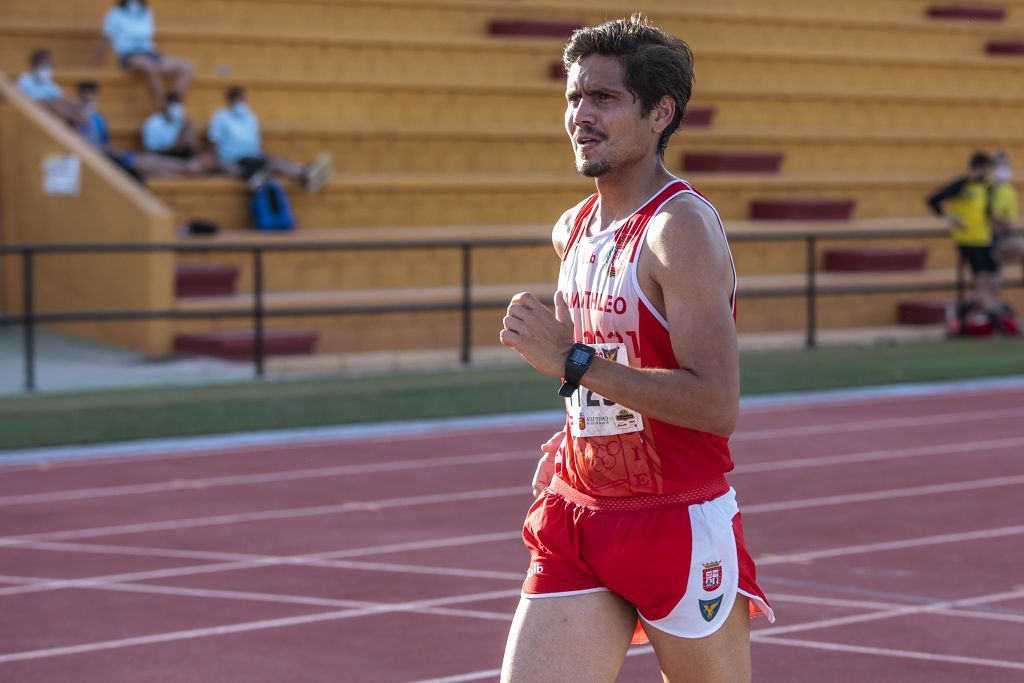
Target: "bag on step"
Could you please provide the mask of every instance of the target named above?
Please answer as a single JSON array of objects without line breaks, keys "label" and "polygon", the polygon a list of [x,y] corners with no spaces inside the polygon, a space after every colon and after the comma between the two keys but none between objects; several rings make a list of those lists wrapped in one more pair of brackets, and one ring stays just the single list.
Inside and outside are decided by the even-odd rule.
[{"label": "bag on step", "polygon": [[294,219],[289,201],[281,185],[273,181],[267,181],[250,194],[250,211],[253,228],[260,230],[271,230],[286,231],[294,228]]}]

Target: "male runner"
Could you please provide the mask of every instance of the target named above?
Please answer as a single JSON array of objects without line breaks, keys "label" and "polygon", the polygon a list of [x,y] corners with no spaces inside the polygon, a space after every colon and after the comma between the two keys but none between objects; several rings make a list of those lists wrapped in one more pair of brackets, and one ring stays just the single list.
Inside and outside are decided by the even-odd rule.
[{"label": "male runner", "polygon": [[727,443],[738,413],[739,382],[735,324],[735,272],[721,220],[711,204],[663,166],[663,151],[682,118],[692,87],[692,53],[684,42],[652,26],[641,14],[575,32],[564,51],[567,79],[565,123],[580,174],[595,178],[597,193],[565,213],[553,229],[553,244],[562,261],[554,315],[529,292],[513,297],[499,339],[546,375],[565,378],[560,394],[567,397],[567,429],[547,442],[534,489],[551,479],[530,510],[523,531],[532,560],[507,645],[501,680],[509,683],[554,681],[598,683],[615,679],[633,635],[651,641],[666,681],[737,682],[750,680],[749,615],[773,614],[756,582],[753,562],[745,548],[735,495],[723,475],[733,468]]}]

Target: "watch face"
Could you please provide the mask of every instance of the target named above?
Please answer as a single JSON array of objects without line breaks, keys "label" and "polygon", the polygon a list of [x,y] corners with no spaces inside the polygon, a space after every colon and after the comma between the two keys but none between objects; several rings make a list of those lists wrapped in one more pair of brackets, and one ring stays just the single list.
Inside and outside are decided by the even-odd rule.
[{"label": "watch face", "polygon": [[578,365],[585,365],[592,355],[588,351],[578,348],[573,348],[568,358],[569,362]]}]

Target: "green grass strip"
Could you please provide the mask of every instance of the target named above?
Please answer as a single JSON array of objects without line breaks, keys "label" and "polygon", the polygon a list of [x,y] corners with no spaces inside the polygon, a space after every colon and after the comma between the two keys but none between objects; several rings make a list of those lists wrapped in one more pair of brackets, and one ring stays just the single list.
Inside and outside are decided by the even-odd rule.
[{"label": "green grass strip", "polygon": [[[0,399],[0,449],[9,449],[262,430],[477,415],[536,410],[558,410],[563,405],[555,393],[559,383],[528,368],[502,368],[337,377],[328,379],[254,382],[199,386],[31,395]],[[988,339],[918,343],[886,346],[747,353],[741,355],[742,394],[753,395],[1024,374],[1024,339]]]}]

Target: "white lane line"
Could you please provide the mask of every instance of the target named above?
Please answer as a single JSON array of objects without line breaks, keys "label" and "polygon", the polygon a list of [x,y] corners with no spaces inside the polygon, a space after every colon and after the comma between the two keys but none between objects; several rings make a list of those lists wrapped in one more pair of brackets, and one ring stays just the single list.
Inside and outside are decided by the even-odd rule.
[{"label": "white lane line", "polygon": [[461,491],[377,500],[351,501],[339,504],[269,510],[142,523],[12,536],[0,538],[0,545],[5,545],[8,541],[27,540],[59,540],[169,530],[176,530],[210,526],[227,525],[250,522],[290,519],[339,514],[357,511],[372,511],[435,504],[447,504],[465,501],[515,496],[526,497],[526,487],[516,486],[467,491]]},{"label": "white lane line", "polygon": [[1024,374],[1004,377],[969,380],[880,385],[856,388],[746,397],[741,399],[741,407],[762,413],[798,410],[815,410],[823,406],[857,405],[867,403],[902,403],[908,398],[924,398],[938,401],[951,400],[962,403],[965,398],[981,396],[994,396],[1019,393],[1024,387]]},{"label": "white lane line", "polygon": [[[420,679],[412,683],[467,683],[473,681],[485,680],[489,679],[492,680],[500,676],[501,669],[489,669],[475,672],[438,678],[426,679]],[[631,647],[626,653],[625,657],[632,657],[653,654],[653,649],[648,645],[637,647]]]},{"label": "white lane line", "polygon": [[465,418],[455,418],[328,427],[302,428],[100,444],[5,451],[0,454],[0,471],[35,471],[41,469],[103,466],[117,464],[127,459],[145,462],[254,454],[286,450],[289,456],[308,449],[322,451],[336,445],[418,442],[424,439],[463,439],[479,432],[492,436],[497,432],[520,432],[523,428],[551,424],[553,432],[565,421],[564,411],[541,411]]},{"label": "white lane line", "polygon": [[[82,579],[56,579],[0,588],[0,596],[75,588],[78,581],[101,582],[115,582],[138,581],[216,573],[264,567],[285,566],[316,566],[332,568],[347,568],[463,577],[521,581],[524,573],[498,572],[373,562],[359,563],[333,558],[337,556],[348,557],[380,554],[381,550],[388,552],[426,548],[442,548],[509,540],[521,538],[521,532],[484,534],[361,548],[325,552],[307,555],[282,556],[138,547],[47,542],[25,542],[15,547],[33,550],[121,555],[219,561],[214,563],[90,577]],[[26,581],[11,581],[22,584]]]},{"label": "white lane line", "polygon": [[926,456],[964,454],[972,455],[980,452],[1024,447],[1024,437],[1012,437],[1014,438],[995,439],[949,444],[892,449],[885,449],[827,456],[817,456],[739,465],[730,475],[745,474],[783,470],[835,465],[843,465],[863,462],[897,460]]},{"label": "white lane line", "polygon": [[356,557],[396,553],[428,549],[455,547],[460,546],[522,539],[522,529],[513,531],[459,536],[442,539],[404,542],[326,552],[313,556],[334,559],[344,559]]},{"label": "white lane line", "polygon": [[[151,461],[244,454],[288,448],[290,453],[305,448],[324,449],[336,444],[356,442],[371,443],[420,440],[427,438],[448,438],[454,430],[462,435],[483,431],[493,434],[495,430],[513,431],[524,427],[551,424],[553,432],[564,419],[564,414],[556,410],[465,418],[240,433],[223,435],[9,451],[0,455],[0,471],[32,471],[41,469],[110,465],[126,458],[142,461]],[[744,412],[760,414],[782,411],[788,412],[817,409],[824,405],[862,404],[867,401],[893,403],[909,398],[924,397],[962,401],[966,397],[1012,393],[1024,384],[1023,376],[991,380],[880,386],[849,390],[810,392],[742,398],[741,405]]]},{"label": "white lane line", "polygon": [[[817,595],[796,595],[781,593],[777,593],[773,591],[770,596],[772,603],[783,603],[806,604],[817,606],[825,606],[844,607],[863,610],[885,610],[892,609],[894,603],[886,603],[878,601],[873,601],[829,598]],[[1024,614],[1017,614],[1002,612],[984,612],[958,608],[934,608],[930,613],[959,618],[966,618],[1024,623]],[[767,628],[766,633],[771,631]]]},{"label": "white lane line", "polygon": [[1015,590],[980,596],[960,599],[939,601],[922,605],[902,605],[870,613],[838,617],[784,626],[772,626],[762,632],[773,637],[791,633],[825,629],[840,626],[883,620],[959,607],[967,607],[995,602],[1001,602],[1024,598],[1024,592]]},{"label": "white lane line", "polygon": [[116,649],[120,648],[217,636],[341,620],[365,616],[409,611],[415,609],[445,606],[518,596],[521,591],[517,589],[447,597],[362,608],[346,609],[315,614],[238,623],[219,626],[186,630],[52,648],[11,653],[0,655],[0,664],[18,661],[33,660]]},{"label": "white lane line", "polygon": [[[186,597],[208,598],[252,602],[266,602],[321,607],[348,608],[389,607],[390,603],[325,598],[310,596],[279,594],[259,592],[224,590],[132,583],[119,583],[94,580],[78,580],[73,588]],[[511,621],[513,614],[478,610],[468,610],[437,607],[429,607],[408,610],[412,612],[493,620]],[[26,583],[59,581],[52,578],[8,577]]]},{"label": "white lane line", "polygon": [[[38,504],[108,497],[146,494],[292,481],[316,478],[339,477],[385,472],[428,469],[443,467],[501,462],[516,458],[526,460],[532,455],[524,450],[495,453],[455,456],[427,459],[421,458],[405,460],[263,473],[165,481],[151,483],[78,489],[35,494],[0,496],[0,506]],[[1014,437],[929,446],[879,450],[828,456],[801,458],[739,465],[733,474],[742,474],[817,466],[838,465],[863,462],[960,453],[972,454],[980,451],[1024,447],[1024,437]]]},{"label": "white lane line", "polygon": [[1024,416],[1024,408],[1009,408],[984,411],[957,412],[916,417],[886,418],[859,421],[808,425],[736,432],[729,441],[754,441],[801,436],[826,435],[842,432],[878,431],[889,429],[902,429],[914,427],[955,424],[961,422],[975,422],[1019,417]]},{"label": "white lane line", "polygon": [[1024,663],[1019,662],[933,653],[843,644],[839,643],[814,641],[765,636],[756,639],[752,638],[753,642],[828,651],[900,658],[936,662],[1017,670],[1024,670]]},{"label": "white lane line", "polygon": [[526,461],[530,454],[521,450],[472,455],[414,459],[272,472],[264,473],[175,480],[141,484],[87,488],[35,494],[0,496],[0,506],[35,504],[87,499],[191,490],[202,490],[220,487],[282,482],[318,478],[339,477],[377,473],[491,463],[505,461],[516,458]]},{"label": "white lane line", "polygon": [[894,499],[995,488],[999,487],[1024,485],[1024,475],[988,478],[970,481],[930,485],[848,494],[836,495],[790,501],[748,505],[743,508],[743,512],[750,514],[850,504],[863,502]]},{"label": "white lane line", "polygon": [[[380,500],[354,501],[333,505],[292,508],[152,522],[10,536],[0,538],[0,546],[24,540],[63,540],[233,524],[340,514],[356,511],[374,511],[386,509],[525,495],[523,486],[498,488],[424,495]],[[1014,485],[1024,482],[1024,475],[1014,477],[994,478],[949,484],[925,486],[760,504],[746,506],[743,510],[751,513],[798,509],[876,500],[901,498]]]},{"label": "white lane line", "polygon": [[756,559],[755,563],[758,567],[792,563],[806,563],[814,560],[895,550],[901,550],[933,545],[991,539],[1024,534],[1024,525],[1014,526],[903,539],[891,541],[840,547],[779,555],[765,555]]},{"label": "white lane line", "polygon": [[[751,635],[751,641],[759,643],[785,645],[863,654],[878,655],[1001,668],[1024,669],[1024,664],[1016,662],[979,658],[964,657],[899,650],[876,648],[784,638],[779,638],[774,635],[779,629],[775,627],[768,627]],[[465,683],[482,680],[491,680],[500,675],[500,669],[491,669],[438,678],[416,680],[414,683]],[[654,651],[648,646],[638,648],[631,648],[626,656],[646,655]],[[934,607],[931,611],[942,613],[942,609]],[[996,596],[985,596],[991,601]],[[807,598],[810,603],[815,598]],[[975,603],[980,599],[974,598]]]},{"label": "white lane line", "polygon": [[391,573],[511,581],[521,584],[526,572],[509,572],[389,563],[307,558],[301,559],[252,556],[252,558],[239,561],[162,570],[155,570],[102,577],[93,577],[81,579],[50,579],[27,582],[16,577],[0,577],[0,582],[7,578],[9,583],[18,583],[23,585],[0,587],[0,596],[5,596],[72,588],[91,587],[97,583],[113,581],[134,581],[173,577],[187,574],[191,576],[237,570],[287,565]]}]

